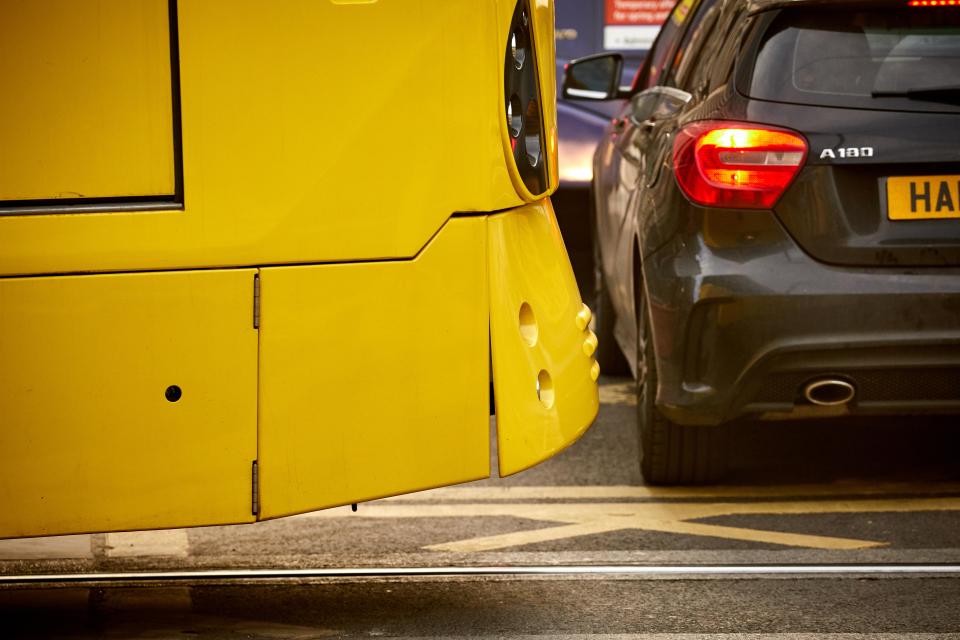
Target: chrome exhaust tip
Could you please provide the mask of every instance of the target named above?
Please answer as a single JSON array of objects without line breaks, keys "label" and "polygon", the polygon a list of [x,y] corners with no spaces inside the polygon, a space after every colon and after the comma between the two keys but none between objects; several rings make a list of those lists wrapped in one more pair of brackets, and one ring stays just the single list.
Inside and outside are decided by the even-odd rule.
[{"label": "chrome exhaust tip", "polygon": [[852,383],[836,378],[823,378],[809,382],[803,389],[803,396],[813,404],[820,406],[836,406],[848,403],[855,397],[856,391]]}]

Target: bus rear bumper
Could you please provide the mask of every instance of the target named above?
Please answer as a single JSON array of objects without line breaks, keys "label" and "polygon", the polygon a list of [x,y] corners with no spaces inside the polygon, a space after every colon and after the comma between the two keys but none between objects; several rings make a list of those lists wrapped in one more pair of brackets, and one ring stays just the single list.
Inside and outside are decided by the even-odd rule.
[{"label": "bus rear bumper", "polygon": [[490,325],[497,420],[500,475],[516,473],[550,457],[577,440],[593,422],[599,407],[597,380],[599,368],[593,356],[597,345],[596,337],[589,328],[590,311],[582,302],[550,201],[544,201],[488,217],[490,300]]},{"label": "bus rear bumper", "polygon": [[408,260],[0,279],[0,401],[4,423],[0,433],[0,492],[11,497],[0,526],[0,538],[239,523],[294,514],[488,477],[490,473],[489,391],[491,370],[495,392],[501,475],[512,474],[548,458],[576,440],[592,423],[598,408],[595,344],[549,200],[502,212],[452,217],[414,258]]}]

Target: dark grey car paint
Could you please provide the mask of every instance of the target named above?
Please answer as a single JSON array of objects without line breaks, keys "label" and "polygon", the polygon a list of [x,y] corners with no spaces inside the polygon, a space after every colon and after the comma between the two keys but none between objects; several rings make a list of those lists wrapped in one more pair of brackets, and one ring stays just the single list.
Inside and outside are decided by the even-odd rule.
[{"label": "dark grey car paint", "polygon": [[[738,0],[721,0],[717,29],[727,29],[726,37],[709,39],[700,55],[704,62],[703,80],[685,88],[695,96],[687,109],[642,131],[628,120],[627,106],[620,108],[620,125],[609,124],[594,159],[594,184],[603,271],[617,315],[615,335],[625,355],[635,364],[636,325],[634,282],[641,274],[650,308],[659,383],[656,406],[672,420],[687,424],[716,424],[743,414],[811,416],[798,391],[806,381],[828,374],[850,380],[858,389],[857,399],[842,410],[854,413],[960,411],[960,222],[925,221],[896,225],[879,215],[880,176],[959,173],[960,120],[956,114],[910,114],[803,106],[750,100],[736,90],[733,64],[750,29],[749,7]],[[789,127],[806,135],[812,152],[803,171],[772,211],[712,209],[691,204],[678,189],[671,167],[673,135],[684,123],[707,119],[739,120]],[[821,161],[812,151],[838,145],[872,146],[877,152],[866,162]],[[784,3],[765,2],[765,10]]]}]

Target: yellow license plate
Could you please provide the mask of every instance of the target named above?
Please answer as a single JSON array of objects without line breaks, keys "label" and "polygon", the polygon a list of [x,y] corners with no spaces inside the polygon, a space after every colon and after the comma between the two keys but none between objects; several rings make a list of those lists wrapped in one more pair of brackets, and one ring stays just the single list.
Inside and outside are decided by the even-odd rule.
[{"label": "yellow license plate", "polygon": [[960,175],[947,175],[943,176],[912,176],[890,177],[886,180],[887,210],[888,218],[892,220],[920,220],[960,218]]}]

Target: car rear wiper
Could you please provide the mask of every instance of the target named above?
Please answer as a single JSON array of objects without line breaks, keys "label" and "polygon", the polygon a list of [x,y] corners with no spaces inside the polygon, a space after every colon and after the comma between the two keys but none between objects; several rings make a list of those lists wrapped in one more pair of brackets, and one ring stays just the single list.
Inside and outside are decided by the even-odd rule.
[{"label": "car rear wiper", "polygon": [[905,97],[909,99],[915,99],[956,104],[960,104],[960,85],[949,85],[947,86],[915,88],[897,91],[872,91],[871,96],[875,98],[882,97]]}]

